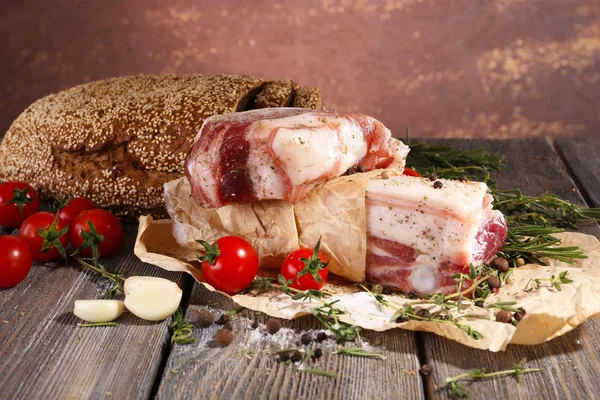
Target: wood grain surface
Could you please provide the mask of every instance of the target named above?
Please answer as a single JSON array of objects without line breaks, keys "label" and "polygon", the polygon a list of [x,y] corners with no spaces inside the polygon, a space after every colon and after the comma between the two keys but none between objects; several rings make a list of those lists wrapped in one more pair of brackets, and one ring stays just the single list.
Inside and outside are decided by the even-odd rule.
[{"label": "wood grain surface", "polygon": [[[67,266],[64,262],[52,267],[39,265],[33,266],[29,277],[14,289],[0,290],[0,399],[85,399],[89,398],[144,399],[149,397],[162,359],[170,347],[169,340],[168,321],[156,323],[146,322],[128,313],[119,318],[117,327],[77,327],[78,319],[72,313],[74,300],[100,298],[107,288],[102,279],[91,273],[83,272],[71,261]],[[106,260],[104,264],[108,270],[127,275],[147,275],[160,276],[177,282],[184,287],[186,277],[179,273],[171,273],[141,262],[132,254],[137,226],[132,224],[125,227],[125,240],[118,254]]]},{"label": "wood grain surface", "polygon": [[[0,291],[0,399],[60,398],[169,399],[205,398],[226,399],[320,399],[448,398],[448,392],[437,390],[446,378],[480,367],[489,371],[506,368],[526,357],[530,367],[540,367],[542,372],[524,376],[520,385],[510,378],[482,381],[466,387],[471,399],[595,398],[600,391],[600,318],[593,318],[568,334],[538,346],[509,346],[508,351],[497,353],[478,351],[428,333],[414,333],[397,329],[381,333],[363,330],[363,336],[370,349],[386,355],[386,361],[333,355],[336,345],[332,340],[311,344],[309,348],[322,348],[324,357],[308,366],[339,374],[336,380],[299,371],[297,367],[279,362],[270,352],[286,347],[306,348],[299,343],[301,333],[310,332],[314,337],[321,326],[312,316],[284,323],[281,331],[272,336],[265,332],[266,316],[246,310],[232,317],[233,343],[225,348],[216,345],[214,339],[218,327],[202,328],[196,324],[194,330],[195,344],[170,346],[168,322],[148,323],[129,315],[122,316],[117,327],[78,328],[72,310],[74,299],[99,298],[107,288],[101,279],[70,264],[55,266],[34,266],[30,275],[15,289]],[[594,197],[598,192],[598,141],[585,139],[557,141],[558,155],[549,139],[502,141],[446,141],[455,146],[465,148],[489,147],[507,157],[507,167],[495,176],[501,188],[521,188],[526,194],[537,194],[548,191],[583,205],[583,197],[598,205]],[[190,320],[202,309],[207,309],[216,317],[235,307],[227,298],[208,291],[180,274],[168,273],[137,260],[132,252],[136,225],[126,225],[126,242],[118,255],[105,261],[107,268],[121,273],[162,276],[177,281],[190,296],[183,305]],[[432,374],[423,379],[417,371],[423,363],[431,366]],[[600,237],[600,231],[596,225],[582,228],[586,232]],[[252,321],[260,322],[257,329],[251,327]],[[578,187],[569,175],[570,171],[576,179]]]},{"label": "wood grain surface", "polygon": [[569,140],[560,139],[556,140],[556,146],[579,186],[585,192],[584,195],[591,207],[600,207],[600,138],[582,137]]},{"label": "wood grain surface", "polygon": [[[424,362],[432,368],[432,375],[426,378],[426,389],[429,398],[446,398],[448,393],[437,391],[436,385],[443,385],[445,377],[458,375],[476,368],[484,368],[489,371],[505,369],[527,357],[528,366],[541,368],[542,372],[524,376],[522,385],[510,378],[478,382],[468,389],[473,398],[500,399],[530,399],[534,398],[557,399],[577,398],[592,399],[600,392],[600,381],[597,376],[600,369],[600,317],[591,319],[573,331],[542,345],[530,346],[510,345],[505,352],[494,353],[472,349],[431,334],[419,334],[419,340],[424,349]],[[536,195],[549,191],[575,203],[584,204],[559,157],[548,140],[544,139],[533,140],[493,141],[487,140],[446,142],[461,148],[475,148],[488,147],[506,157],[506,167],[495,176],[501,189],[520,188],[525,194]],[[582,231],[599,236],[600,229],[595,225],[582,228]]]}]

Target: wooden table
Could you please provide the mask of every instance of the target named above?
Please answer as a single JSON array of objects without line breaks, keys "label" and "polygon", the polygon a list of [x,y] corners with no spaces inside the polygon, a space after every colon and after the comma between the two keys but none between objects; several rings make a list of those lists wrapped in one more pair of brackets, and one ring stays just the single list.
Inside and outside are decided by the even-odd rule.
[{"label": "wooden table", "polygon": [[[195,343],[188,345],[170,345],[169,321],[153,323],[125,314],[115,327],[80,328],[72,312],[74,300],[99,297],[107,287],[96,275],[83,272],[71,262],[56,266],[35,266],[27,279],[15,288],[0,291],[0,399],[150,398],[179,399],[229,398],[233,399],[320,398],[352,399],[447,398],[448,392],[437,390],[446,378],[477,368],[496,370],[507,368],[525,357],[529,366],[542,368],[542,372],[524,376],[520,386],[511,377],[478,382],[466,388],[472,398],[502,399],[561,398],[594,399],[600,391],[600,317],[591,319],[570,333],[542,345],[532,346],[509,346],[506,352],[494,353],[475,350],[431,334],[396,330],[380,333],[365,331],[363,337],[388,358],[384,361],[332,355],[333,342],[322,343],[324,354],[317,367],[339,374],[337,379],[298,372],[296,367],[278,362],[264,350],[296,345],[300,331],[320,328],[319,322],[309,317],[285,323],[276,341],[264,339],[249,326],[256,319],[264,329],[265,316],[245,310],[233,319],[234,342],[224,349],[213,344],[217,326],[194,329]],[[576,203],[600,207],[600,139],[545,139],[500,141],[484,140],[446,141],[460,148],[488,147],[506,156],[508,166],[496,176],[501,188],[520,188],[529,195],[549,191]],[[217,316],[235,306],[219,294],[212,294],[183,274],[166,272],[138,260],[132,253],[137,226],[127,225],[125,242],[119,255],[106,260],[106,268],[127,275],[154,275],[177,281],[185,292],[183,304],[188,313],[207,306]],[[431,366],[431,375],[423,377],[418,371],[423,364]],[[582,231],[600,236],[599,226],[586,226]]]}]

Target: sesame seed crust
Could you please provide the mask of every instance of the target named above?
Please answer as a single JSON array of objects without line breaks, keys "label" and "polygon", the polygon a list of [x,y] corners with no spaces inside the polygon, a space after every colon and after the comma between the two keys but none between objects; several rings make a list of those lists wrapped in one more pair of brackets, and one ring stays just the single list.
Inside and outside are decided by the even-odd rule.
[{"label": "sesame seed crust", "polygon": [[284,107],[289,106],[292,102],[294,91],[300,88],[298,84],[290,80],[283,80],[279,81],[274,81],[265,83],[259,94],[256,96],[255,103],[255,108]]},{"label": "sesame seed crust", "polygon": [[0,145],[0,181],[21,180],[29,182],[38,189],[42,198],[49,200],[56,196],[86,196],[100,207],[109,209],[121,216],[135,217],[143,213],[151,213],[159,217],[165,216],[162,183],[183,176],[183,164],[188,151],[205,118],[213,115],[245,110],[263,86],[262,79],[249,76],[166,75],[162,76],[135,76],[115,78],[85,84],[42,98],[31,105],[13,122]]},{"label": "sesame seed crust", "polygon": [[319,88],[300,88],[294,91],[294,99],[291,107],[309,108],[318,109],[323,109],[323,103],[321,93]]}]

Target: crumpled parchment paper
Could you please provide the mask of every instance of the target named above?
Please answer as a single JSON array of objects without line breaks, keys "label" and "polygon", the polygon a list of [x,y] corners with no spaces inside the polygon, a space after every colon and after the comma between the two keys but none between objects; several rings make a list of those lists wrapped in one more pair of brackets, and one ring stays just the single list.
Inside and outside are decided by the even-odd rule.
[{"label": "crumpled parchment paper", "polygon": [[[204,282],[197,257],[197,238],[212,241],[229,234],[243,234],[258,250],[263,266],[271,267],[259,271],[260,276],[276,276],[278,264],[290,252],[301,246],[313,247],[320,234],[324,237],[328,252],[342,254],[333,264],[337,275],[360,281],[364,275],[365,234],[364,207],[349,194],[364,191],[365,183],[351,177],[344,177],[344,190],[315,199],[308,198],[307,206],[286,204],[238,205],[208,210],[199,208],[190,196],[181,196],[187,190],[184,180],[174,181],[166,185],[167,199],[173,220],[153,220],[151,216],[141,217],[134,252],[143,261],[171,271],[181,271],[189,273],[200,283],[213,290],[211,286]],[[484,336],[476,341],[455,325],[413,320],[402,323],[390,322],[392,315],[405,304],[411,304],[415,309],[426,308],[433,312],[438,306],[419,300],[411,300],[399,295],[384,295],[391,307],[381,305],[369,294],[360,290],[347,280],[331,277],[323,290],[331,295],[327,301],[340,300],[335,306],[347,312],[339,320],[368,329],[379,331],[395,328],[431,332],[474,348],[496,351],[504,350],[509,343],[534,345],[545,342],[568,332],[592,316],[600,313],[600,242],[593,236],[569,232],[555,235],[567,246],[576,245],[583,249],[589,258],[577,261],[572,265],[552,260],[548,261],[549,266],[527,265],[515,269],[508,282],[497,295],[489,295],[486,304],[504,301],[517,301],[516,307],[524,307],[527,312],[526,317],[517,325],[496,322],[494,316],[495,310],[476,307],[467,302],[462,312],[452,311],[454,316],[473,314],[483,318],[460,318],[461,324],[469,325]],[[309,314],[312,308],[322,305],[317,301],[297,301],[282,293],[271,291],[257,296],[253,294],[239,294],[231,297],[238,305],[279,318],[290,319]],[[561,292],[544,282],[539,289],[531,280],[555,276],[566,270],[572,283],[561,285]],[[332,235],[339,231],[341,225],[348,234],[343,240],[332,240]],[[341,264],[347,262],[354,267],[340,271]],[[341,215],[340,210],[353,210],[351,216]],[[528,284],[535,289],[526,293],[524,289]],[[332,190],[325,184],[321,190]],[[372,172],[370,176],[376,176],[380,172]],[[168,199],[169,194],[179,194]]]}]

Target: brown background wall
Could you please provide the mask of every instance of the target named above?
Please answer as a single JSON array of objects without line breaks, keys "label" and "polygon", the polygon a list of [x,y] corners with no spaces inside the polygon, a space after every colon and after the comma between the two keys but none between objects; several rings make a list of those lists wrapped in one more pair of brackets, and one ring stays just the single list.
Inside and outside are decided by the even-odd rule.
[{"label": "brown background wall", "polygon": [[319,86],[329,109],[367,113],[381,119],[398,136],[403,136],[404,126],[409,123],[415,136],[448,137],[513,137],[547,135],[600,135],[600,3],[596,0],[394,0],[221,1],[165,0],[139,1],[77,0],[0,1],[0,137],[15,117],[31,102],[44,95],[82,82],[120,75],[150,73],[250,74],[269,79],[292,78],[304,86]]}]

